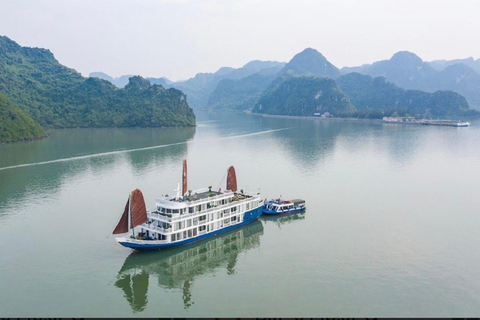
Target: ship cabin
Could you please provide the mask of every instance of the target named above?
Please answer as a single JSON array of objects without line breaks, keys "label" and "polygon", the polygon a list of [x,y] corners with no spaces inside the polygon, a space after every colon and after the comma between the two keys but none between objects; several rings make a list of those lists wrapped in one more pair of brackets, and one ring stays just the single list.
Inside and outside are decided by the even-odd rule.
[{"label": "ship cabin", "polygon": [[211,191],[211,189],[202,189],[182,197],[156,199],[156,208],[147,211],[147,221],[142,225],[140,238],[144,240],[164,240],[161,242],[174,242],[194,238],[210,232],[225,228],[229,226],[242,223],[246,212],[263,205],[263,199],[258,195],[244,193],[227,190],[223,192],[219,191]]}]

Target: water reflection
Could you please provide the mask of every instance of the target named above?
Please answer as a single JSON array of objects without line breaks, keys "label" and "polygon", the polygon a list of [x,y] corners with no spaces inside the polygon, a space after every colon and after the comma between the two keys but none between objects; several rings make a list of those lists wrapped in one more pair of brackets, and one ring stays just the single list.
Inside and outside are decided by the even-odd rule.
[{"label": "water reflection", "polygon": [[187,246],[163,251],[134,253],[128,256],[118,274],[115,286],[123,290],[124,295],[134,312],[140,312],[144,310],[148,301],[149,276],[156,276],[160,287],[167,289],[181,288],[184,307],[188,309],[193,303],[191,289],[194,278],[214,271],[218,268],[225,267],[229,275],[234,274],[238,256],[241,252],[249,250],[260,245],[260,238],[263,233],[263,224],[257,220],[246,226],[223,235]]},{"label": "water reflection", "polygon": [[294,213],[286,215],[280,216],[267,216],[263,215],[259,218],[262,220],[267,224],[268,223],[273,223],[277,225],[280,230],[282,224],[287,224],[301,220],[304,220],[306,211],[302,212]]},{"label": "water reflection", "polygon": [[16,205],[23,200],[27,194],[40,199],[49,198],[61,189],[62,184],[81,176],[90,170],[96,177],[126,161],[138,175],[151,167],[157,167],[163,163],[170,161],[178,163],[186,156],[188,147],[187,141],[193,139],[196,128],[123,128],[121,129],[86,129],[60,130],[53,133],[51,137],[45,140],[30,143],[5,145],[0,146],[0,168],[18,165],[31,164],[21,167],[13,167],[0,170],[0,209],[5,206]]},{"label": "water reflection", "polygon": [[289,125],[295,127],[290,130],[278,131],[271,134],[275,139],[275,149],[271,152],[285,151],[292,159],[293,164],[308,171],[319,163],[325,163],[327,159],[333,155],[337,145],[340,145],[351,153],[361,153],[373,146],[381,148],[380,152],[387,151],[393,164],[404,163],[413,159],[420,146],[419,142],[430,133],[421,126],[390,126],[375,122],[363,122],[310,119],[306,120],[294,119],[289,119]]},{"label": "water reflection", "polygon": [[290,126],[294,125],[294,129],[275,132],[273,135],[277,141],[277,150],[284,150],[294,159],[293,163],[302,168],[310,168],[315,167],[318,162],[324,162],[327,157],[333,153],[338,137],[351,129],[348,123],[343,123],[331,121],[313,120],[298,120],[290,121]]}]

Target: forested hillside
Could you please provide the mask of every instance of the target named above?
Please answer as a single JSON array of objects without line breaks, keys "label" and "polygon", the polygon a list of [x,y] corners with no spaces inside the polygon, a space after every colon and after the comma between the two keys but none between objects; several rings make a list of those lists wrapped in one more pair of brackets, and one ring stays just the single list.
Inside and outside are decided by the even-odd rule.
[{"label": "forested hillside", "polygon": [[45,133],[43,128],[17,106],[9,100],[4,94],[0,92],[0,142],[13,142],[36,139],[45,137]]},{"label": "forested hillside", "polygon": [[6,37],[0,35],[0,91],[4,93],[10,101],[14,103],[39,124],[48,128],[130,126],[195,126],[195,117],[193,112],[186,102],[186,97],[181,91],[174,89],[166,89],[158,85],[152,85],[146,80],[140,77],[133,77],[124,89],[117,88],[108,81],[97,78],[86,78],[74,70],[61,65],[55,58],[51,52],[45,49],[22,47]]}]

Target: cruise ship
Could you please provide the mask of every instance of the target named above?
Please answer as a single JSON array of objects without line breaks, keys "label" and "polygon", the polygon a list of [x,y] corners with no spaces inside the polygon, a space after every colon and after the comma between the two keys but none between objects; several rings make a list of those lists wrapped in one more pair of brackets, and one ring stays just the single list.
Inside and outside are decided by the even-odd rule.
[{"label": "cruise ship", "polygon": [[231,229],[244,225],[257,219],[262,213],[264,201],[259,193],[238,191],[235,169],[232,165],[228,170],[226,190],[213,191],[211,187],[187,192],[187,163],[184,159],[183,166],[182,190],[180,194],[180,185],[176,188],[177,193],[175,197],[166,196],[158,199],[154,208],[147,211],[142,192],[138,189],[131,192],[123,213],[112,234],[126,234],[116,238],[117,242],[126,247],[138,250],[154,250],[182,245],[213,236]]}]

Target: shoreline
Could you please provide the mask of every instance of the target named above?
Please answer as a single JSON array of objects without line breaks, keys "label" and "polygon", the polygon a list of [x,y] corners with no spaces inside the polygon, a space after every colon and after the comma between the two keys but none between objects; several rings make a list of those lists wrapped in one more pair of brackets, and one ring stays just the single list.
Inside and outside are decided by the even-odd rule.
[{"label": "shoreline", "polygon": [[263,114],[259,113],[248,112],[244,112],[245,114],[264,117],[275,118],[297,119],[308,120],[334,121],[346,121],[359,122],[382,123],[386,123],[381,119],[373,119],[355,118],[351,118],[329,117],[330,118],[325,117],[303,116],[280,115]]},{"label": "shoreline", "polygon": [[[326,117],[304,116],[279,115],[262,114],[258,113],[248,112],[243,113],[256,116],[276,118],[296,119],[309,120],[334,121],[355,122],[359,122],[389,124],[399,125],[398,124],[405,125],[403,124],[410,125],[414,125],[425,124],[418,122],[389,122],[382,119],[376,119],[354,118]],[[446,125],[432,124],[428,125],[444,126],[459,127],[464,127],[462,126]],[[432,119],[429,121],[442,121],[439,119]],[[460,123],[463,120],[458,120]],[[448,120],[451,121],[456,121],[456,120]],[[468,122],[468,127],[470,124]]]}]

